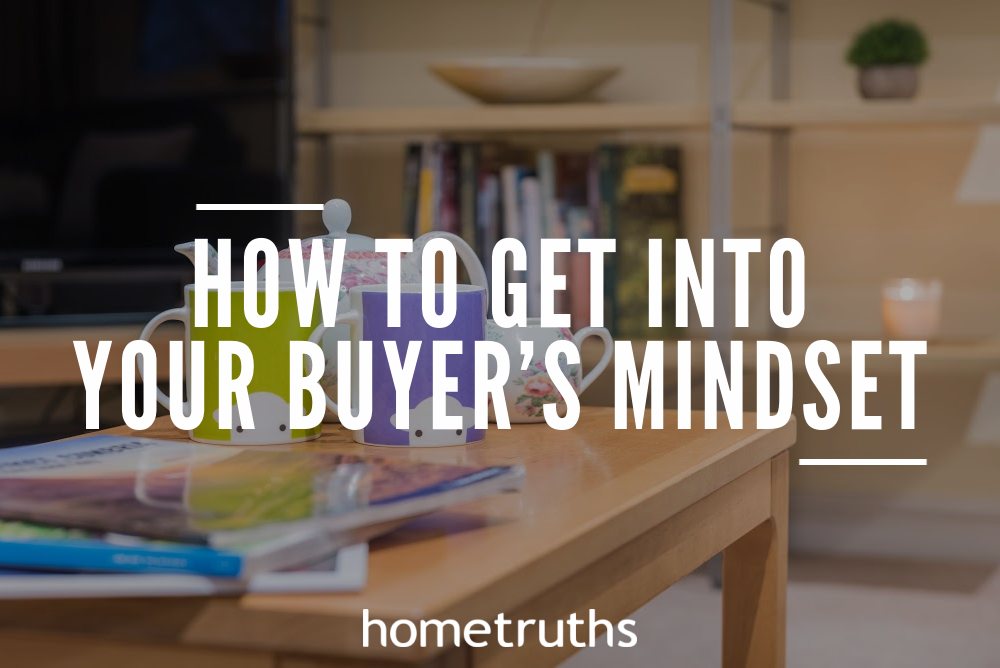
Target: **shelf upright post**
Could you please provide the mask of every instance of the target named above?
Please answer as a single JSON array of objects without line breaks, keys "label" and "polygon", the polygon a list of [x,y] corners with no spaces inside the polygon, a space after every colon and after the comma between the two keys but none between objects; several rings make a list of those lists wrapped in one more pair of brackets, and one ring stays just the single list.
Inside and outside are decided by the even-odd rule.
[{"label": "shelf upright post", "polygon": [[[712,337],[718,346],[727,377],[731,378],[734,372],[731,365],[730,350],[733,330],[732,302],[733,278],[732,271],[723,252],[723,240],[732,236],[732,97],[731,74],[732,22],[732,0],[711,0],[710,55],[710,169],[709,197],[710,230],[714,243],[714,319]],[[709,566],[715,587],[722,588],[722,562],[720,553],[710,561]],[[721,391],[717,395],[717,406],[721,406]]]},{"label": "shelf upright post", "polygon": [[[770,207],[772,242],[789,235],[789,226],[790,132],[788,128],[776,128],[771,131],[770,152]],[[790,96],[790,0],[772,0],[770,4],[771,12],[771,94],[772,100],[788,100]],[[784,309],[789,307],[790,272],[785,272],[783,291],[785,298]],[[785,332],[772,323],[769,327],[776,338]]]},{"label": "shelf upright post", "polygon": [[[332,36],[332,0],[318,0],[316,6],[319,16],[318,52],[320,56],[316,64],[317,88],[317,106],[322,109],[328,109],[333,105],[331,86]],[[317,185],[319,192],[314,200],[324,202],[332,197],[332,155],[334,141],[332,133],[322,133],[319,138],[319,145],[317,153]]]},{"label": "shelf upright post", "polygon": [[732,236],[732,98],[731,75],[732,25],[732,0],[711,0],[711,69],[710,181],[709,192],[710,231],[714,242],[714,317],[713,338],[718,344],[727,375],[732,375],[729,353],[732,336],[732,270],[723,253],[723,240]]}]

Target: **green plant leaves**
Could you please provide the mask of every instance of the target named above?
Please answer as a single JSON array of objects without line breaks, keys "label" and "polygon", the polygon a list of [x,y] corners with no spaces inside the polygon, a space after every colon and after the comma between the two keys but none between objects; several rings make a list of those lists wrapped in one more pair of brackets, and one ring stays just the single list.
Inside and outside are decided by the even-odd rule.
[{"label": "green plant leaves", "polygon": [[929,48],[923,32],[913,23],[896,19],[887,19],[871,25],[857,35],[847,54],[847,62],[861,68],[877,65],[906,64],[919,65],[929,57]]}]

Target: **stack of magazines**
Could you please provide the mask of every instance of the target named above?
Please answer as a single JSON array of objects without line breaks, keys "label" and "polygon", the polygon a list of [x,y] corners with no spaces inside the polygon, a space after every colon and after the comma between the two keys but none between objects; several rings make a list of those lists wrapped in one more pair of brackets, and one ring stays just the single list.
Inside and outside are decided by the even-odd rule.
[{"label": "stack of magazines", "polygon": [[0,451],[0,598],[151,596],[184,596],[252,592],[355,591],[364,588],[367,571],[367,541],[423,514],[499,492],[517,489],[523,484],[523,469],[515,466],[478,467],[420,462],[397,456],[335,454],[310,447],[288,450],[209,446],[188,442],[97,435]]}]

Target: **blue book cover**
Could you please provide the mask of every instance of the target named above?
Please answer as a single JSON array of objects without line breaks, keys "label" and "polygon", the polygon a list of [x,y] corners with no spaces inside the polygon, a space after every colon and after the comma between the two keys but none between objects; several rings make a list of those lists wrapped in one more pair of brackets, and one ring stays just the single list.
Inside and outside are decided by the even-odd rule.
[{"label": "blue book cover", "polygon": [[250,592],[259,593],[309,593],[358,591],[364,588],[367,577],[367,544],[361,543],[346,547],[316,561],[289,569],[258,573],[248,578],[224,578],[201,574],[145,572],[139,573],[123,572],[109,573],[105,572],[25,570],[0,567],[0,600],[53,598],[60,599],[82,598],[159,597],[234,595]]},{"label": "blue book cover", "polygon": [[158,573],[178,573],[197,574],[216,577],[240,577],[245,575],[245,555],[235,550],[220,550],[202,546],[143,540],[114,534],[103,534],[79,530],[40,526],[25,523],[0,521],[0,567],[48,570],[60,570],[69,569],[93,572]]}]

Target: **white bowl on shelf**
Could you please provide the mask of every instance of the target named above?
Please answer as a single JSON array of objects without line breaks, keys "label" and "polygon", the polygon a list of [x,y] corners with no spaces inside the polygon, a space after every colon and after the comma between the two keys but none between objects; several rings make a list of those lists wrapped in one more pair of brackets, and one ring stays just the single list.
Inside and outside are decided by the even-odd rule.
[{"label": "white bowl on shelf", "polygon": [[621,69],[616,66],[599,65],[572,58],[528,57],[493,57],[489,58],[470,58],[430,64],[429,68],[436,76],[455,88],[483,102],[490,103],[542,103],[565,102],[583,97],[613,76]]}]

